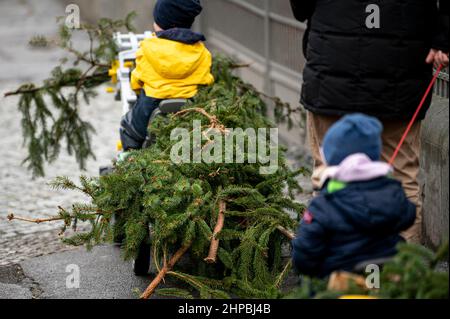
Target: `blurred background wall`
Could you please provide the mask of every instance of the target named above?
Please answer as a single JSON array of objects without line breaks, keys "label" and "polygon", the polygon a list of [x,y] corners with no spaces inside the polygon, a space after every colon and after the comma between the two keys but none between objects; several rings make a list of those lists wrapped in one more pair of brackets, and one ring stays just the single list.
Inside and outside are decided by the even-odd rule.
[{"label": "blurred background wall", "polygon": [[153,22],[153,18],[152,11],[154,6],[155,0],[63,0],[68,4],[72,3],[80,6],[82,20],[89,21],[94,21],[102,17],[119,18],[124,18],[130,11],[135,11],[139,14],[136,20],[136,25],[140,31],[146,30],[150,29]]}]

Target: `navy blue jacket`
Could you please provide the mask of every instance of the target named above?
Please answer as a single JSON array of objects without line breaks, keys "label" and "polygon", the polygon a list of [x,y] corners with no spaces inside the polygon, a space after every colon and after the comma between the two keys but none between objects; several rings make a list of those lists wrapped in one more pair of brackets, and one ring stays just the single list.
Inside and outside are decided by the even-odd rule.
[{"label": "navy blue jacket", "polygon": [[330,194],[325,186],[320,195],[313,200],[300,225],[297,237],[293,241],[293,259],[295,268],[302,274],[317,277],[324,277],[336,270],[352,271],[359,262],[395,255],[397,244],[404,239],[398,234],[413,225],[416,215],[416,206],[408,200],[400,183],[392,178],[382,177],[370,181],[349,183],[345,188]]}]

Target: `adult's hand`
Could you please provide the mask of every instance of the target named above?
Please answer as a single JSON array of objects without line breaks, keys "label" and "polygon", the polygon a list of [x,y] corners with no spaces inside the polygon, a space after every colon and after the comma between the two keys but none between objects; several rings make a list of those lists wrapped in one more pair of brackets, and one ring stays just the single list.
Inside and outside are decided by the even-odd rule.
[{"label": "adult's hand", "polygon": [[426,59],[426,63],[429,64],[433,64],[437,67],[438,67],[442,64],[446,68],[449,64],[449,53],[445,53],[441,50],[431,49]]}]

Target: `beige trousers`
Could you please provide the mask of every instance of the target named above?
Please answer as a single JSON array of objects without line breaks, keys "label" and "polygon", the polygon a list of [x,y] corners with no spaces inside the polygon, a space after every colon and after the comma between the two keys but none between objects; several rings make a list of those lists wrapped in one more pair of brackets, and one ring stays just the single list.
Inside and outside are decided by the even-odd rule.
[{"label": "beige trousers", "polygon": [[[405,231],[402,235],[408,242],[417,243],[421,243],[422,227],[422,202],[418,176],[420,168],[419,159],[421,145],[420,140],[421,126],[420,122],[414,125],[403,145],[394,164],[394,177],[402,182],[406,195],[417,206],[417,215],[415,223],[409,230]],[[318,115],[308,112],[307,120],[308,134],[309,142],[314,161],[314,170],[312,178],[313,185],[316,189],[319,184],[321,174],[326,167],[322,159],[320,152],[320,148],[324,137],[327,131],[340,117],[334,116],[328,116]],[[393,154],[408,124],[407,121],[393,120],[383,120],[384,130],[382,137],[383,143],[383,148],[382,159],[387,162]]]}]

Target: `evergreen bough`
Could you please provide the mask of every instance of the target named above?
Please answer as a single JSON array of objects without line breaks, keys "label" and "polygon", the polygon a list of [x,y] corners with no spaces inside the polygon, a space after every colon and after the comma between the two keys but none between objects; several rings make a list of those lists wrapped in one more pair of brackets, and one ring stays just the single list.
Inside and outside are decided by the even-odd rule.
[{"label": "evergreen bough", "polygon": [[[91,144],[91,136],[96,130],[91,124],[80,116],[79,109],[80,100],[88,104],[97,94],[95,90],[99,85],[110,81],[109,70],[118,53],[113,37],[114,33],[120,31],[136,31],[131,23],[136,14],[132,12],[123,20],[101,19],[95,24],[83,23],[79,29],[70,29],[64,24],[60,25],[58,39],[53,39],[40,35],[36,36],[30,40],[30,46],[35,48],[58,47],[67,52],[67,56],[61,59],[60,64],[52,70],[50,77],[40,85],[32,83],[24,84],[14,91],[6,93],[4,97],[19,95],[18,108],[22,115],[22,129],[24,137],[24,143],[28,150],[28,156],[24,161],[32,172],[34,177],[44,176],[44,166],[45,162],[53,163],[57,159],[64,144],[69,154],[74,156],[79,164],[81,169],[85,168],[86,160],[94,155]],[[88,37],[88,48],[84,50],[79,48],[86,47],[75,40],[74,35]]]},{"label": "evergreen bough", "polygon": [[[165,276],[172,276],[188,284],[197,290],[201,298],[223,298],[233,296],[245,298],[275,298],[281,296],[280,288],[290,269],[290,263],[283,260],[281,250],[293,237],[292,233],[304,209],[302,205],[293,200],[295,193],[302,190],[295,179],[306,170],[291,171],[287,166],[283,149],[279,149],[278,156],[279,168],[273,175],[260,175],[261,163],[227,164],[185,163],[176,165],[170,159],[171,148],[176,142],[169,139],[174,128],[191,128],[194,120],[201,121],[202,127],[229,128],[267,128],[273,126],[264,114],[266,104],[257,92],[231,73],[235,64],[230,60],[219,57],[214,62],[213,72],[217,81],[213,86],[201,88],[199,93],[180,113],[158,118],[151,126],[150,131],[158,136],[156,142],[149,149],[131,152],[125,161],[117,163],[112,175],[96,178],[82,177],[79,185],[64,177],[57,178],[52,184],[55,188],[81,191],[91,198],[91,203],[74,205],[69,211],[61,207],[57,219],[65,220],[65,227],[76,227],[79,221],[91,221],[91,229],[63,240],[72,245],[85,244],[89,247],[119,237],[124,237],[123,250],[125,259],[135,257],[142,242],[147,238],[148,226],[151,226],[152,259],[159,273],[149,288],[142,295],[143,299],[150,297]],[[192,296],[191,292],[178,289],[163,289],[158,294],[174,296]],[[178,263],[188,252],[191,268],[178,267]],[[205,139],[202,143],[202,147],[212,142]],[[295,214],[296,220],[289,215],[289,211]],[[222,129],[222,134],[227,135],[226,129]]]}]

